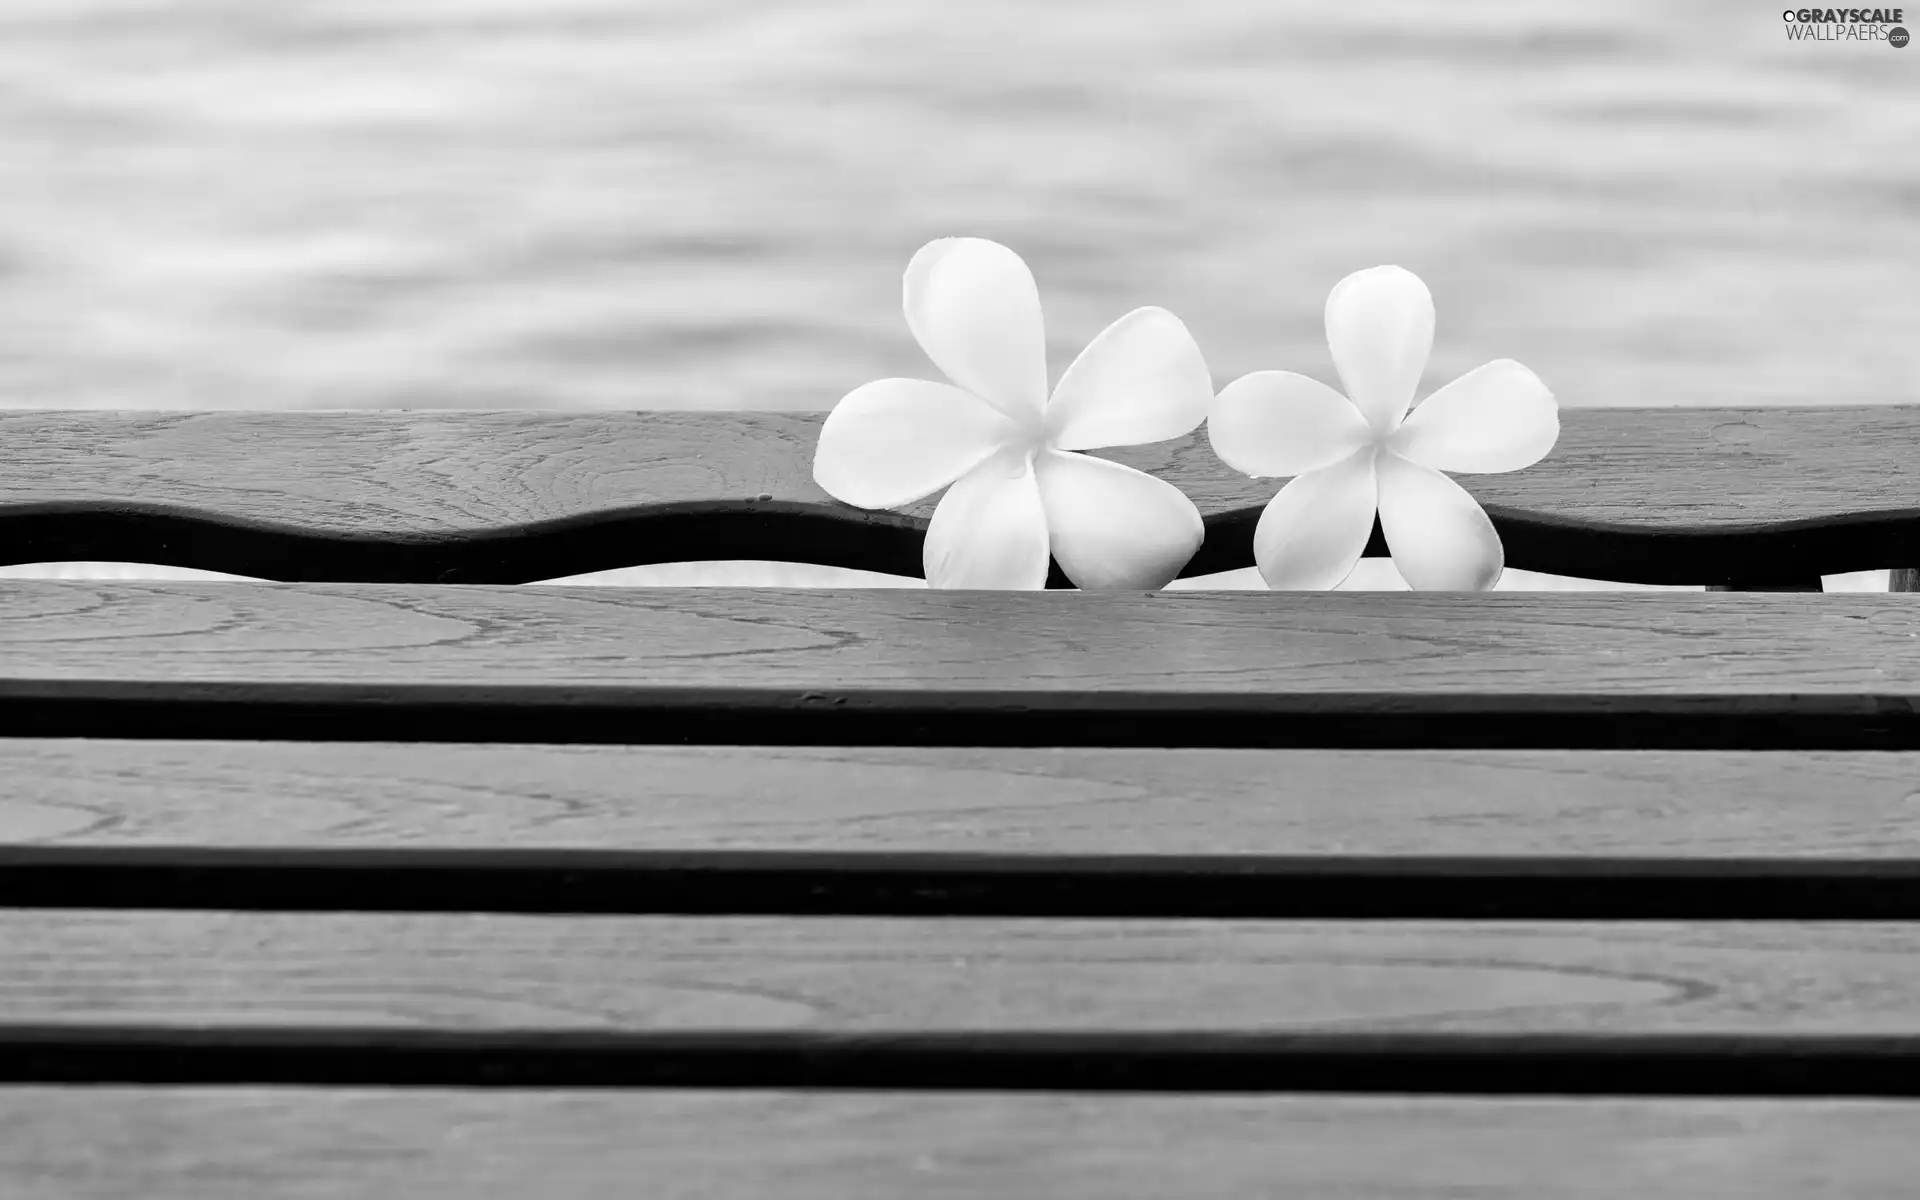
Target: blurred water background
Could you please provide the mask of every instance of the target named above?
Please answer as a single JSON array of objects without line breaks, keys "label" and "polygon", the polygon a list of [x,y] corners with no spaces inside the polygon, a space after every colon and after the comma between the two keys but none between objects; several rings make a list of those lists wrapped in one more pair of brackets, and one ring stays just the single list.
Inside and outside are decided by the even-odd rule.
[{"label": "blurred water background", "polygon": [[[489,407],[822,409],[873,377],[931,374],[899,316],[899,270],[922,241],[965,232],[1015,246],[1040,278],[1055,372],[1108,320],[1144,302],[1173,308],[1199,336],[1217,381],[1280,366],[1331,378],[1320,321],[1327,288],[1354,268],[1397,261],[1428,280],[1440,314],[1428,389],[1492,357],[1517,357],[1546,379],[1564,405],[1890,403],[1920,401],[1920,51],[1876,42],[1789,42],[1776,7],[1740,0],[1582,4],[1511,0],[1328,3],[1072,0],[5,0],[0,3],[0,407],[205,408]],[[629,575],[629,582],[735,578],[716,569]],[[755,568],[768,582],[832,577]]]}]

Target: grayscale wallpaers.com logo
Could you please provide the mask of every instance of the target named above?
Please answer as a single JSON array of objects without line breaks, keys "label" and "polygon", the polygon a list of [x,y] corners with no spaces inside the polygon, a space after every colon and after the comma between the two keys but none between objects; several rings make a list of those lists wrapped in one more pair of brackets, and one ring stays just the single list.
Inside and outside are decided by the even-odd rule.
[{"label": "grayscale wallpaers.com logo", "polygon": [[1900,25],[1904,18],[1904,9],[1811,9],[1786,10],[1782,13],[1789,41],[1851,41],[1884,40],[1896,48],[1904,48],[1909,40],[1908,31]]}]

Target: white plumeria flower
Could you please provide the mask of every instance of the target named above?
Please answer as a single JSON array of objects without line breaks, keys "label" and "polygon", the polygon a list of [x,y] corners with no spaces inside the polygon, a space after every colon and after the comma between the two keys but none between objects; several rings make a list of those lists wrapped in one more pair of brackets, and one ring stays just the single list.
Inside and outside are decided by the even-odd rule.
[{"label": "white plumeria flower", "polygon": [[954,384],[895,378],[868,383],[845,396],[824,422],[813,463],[816,482],[835,499],[868,509],[903,507],[951,484],[931,518],[922,561],[931,587],[1035,590],[1045,585],[1050,555],[1081,589],[1154,589],[1173,580],[1204,539],[1200,512],[1178,488],[1141,471],[1074,451],[1163,441],[1188,433],[1204,421],[1212,393],[1211,376],[1189,331],[1173,314],[1152,306],[1129,312],[1098,335],[1069,367],[1049,401],[1042,315],[1035,280],[1018,254],[990,240],[958,238],[933,241],[914,254],[903,277],[905,318],[916,341]]},{"label": "white plumeria flower", "polygon": [[1227,386],[1215,400],[1208,419],[1210,442],[1225,464],[1253,476],[1294,476],[1264,509],[1253,539],[1258,571],[1272,589],[1329,589],[1344,581],[1361,557],[1378,514],[1395,566],[1413,588],[1432,590],[1483,590],[1493,587],[1505,566],[1501,541],[1480,504],[1442,472],[1495,473],[1519,470],[1540,460],[1557,441],[1557,404],[1539,377],[1512,359],[1489,362],[1436,391],[1407,415],[1431,348],[1434,328],[1433,300],[1421,279],[1398,266],[1381,266],[1351,274],[1334,286],[1324,317],[1329,347],[1347,396],[1300,374],[1276,371],[1250,373]]}]

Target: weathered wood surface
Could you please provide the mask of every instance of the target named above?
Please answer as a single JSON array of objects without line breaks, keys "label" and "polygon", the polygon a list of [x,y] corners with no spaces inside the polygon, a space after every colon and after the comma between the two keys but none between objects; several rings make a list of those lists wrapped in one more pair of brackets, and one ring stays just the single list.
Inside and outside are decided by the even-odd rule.
[{"label": "weathered wood surface", "polygon": [[[0,413],[0,506],[106,500],[206,510],[239,519],[374,536],[402,536],[520,525],[639,505],[709,501],[831,502],[811,479],[821,413],[669,412],[565,414],[541,412],[393,412],[197,413],[26,410]],[[1920,467],[1910,450],[1920,439],[1920,406],[1918,407],[1567,409],[1559,442],[1545,461],[1523,472],[1460,479],[1482,502],[1562,519],[1663,530],[1805,521],[1839,513],[1913,515],[1920,509]],[[1277,485],[1240,476],[1214,459],[1203,430],[1178,441],[1102,453],[1166,477],[1209,513],[1266,502]],[[910,512],[927,517],[933,505],[925,501]]]},{"label": "weathered wood surface", "polygon": [[1554,747],[1904,749],[1920,745],[1920,615],[1903,595],[1570,594],[1546,598],[1517,595],[1192,593],[1123,594],[702,589],[696,590],[16,581],[0,589],[0,733],[378,740],[1099,745],[1365,745]]},{"label": "weathered wood surface", "polygon": [[770,1197],[868,1198],[1041,1196],[1092,1200],[1304,1196],[1344,1200],[1615,1200],[1624,1194],[1676,1200],[1800,1200],[1814,1196],[1905,1200],[1920,1162],[1913,1104],[1866,1101],[1463,1099],[1375,1097],[1033,1095],[666,1091],[609,1093],[35,1087],[0,1089],[0,1192],[19,1200],[247,1200],[265,1196],[328,1200],[397,1196],[428,1200],[526,1197],[587,1200],[630,1194],[705,1200]]},{"label": "weathered wood surface", "polygon": [[1913,924],[1392,922],[580,917],[460,915],[0,911],[0,1012],[10,1024],[409,1028],[474,1031],[581,1029],[633,1032],[984,1033],[1008,1032],[1483,1033],[1862,1035],[1920,1034],[1920,935]]},{"label": "weathered wood surface", "polygon": [[1103,695],[1140,696],[1147,708],[1194,699],[1376,695],[1388,698],[1514,696],[1630,703],[1632,697],[1885,698],[1895,706],[1920,697],[1920,611],[1902,596],[1597,593],[1554,595],[1235,593],[1108,594],[722,589],[684,591],[430,586],[12,581],[0,589],[0,691],[7,695],[72,694],[121,681],[152,697],[219,682],[272,691],[324,683],[395,695],[430,686],[509,696],[514,688],[557,687],[576,695],[766,697],[797,706],[871,694],[1019,695],[1039,704],[1069,704]]},{"label": "weathered wood surface", "polygon": [[0,843],[78,847],[527,848],[1078,854],[1653,855],[1893,859],[1920,854],[1920,753],[1504,751],[512,745],[359,743],[344,755],[338,746],[299,742],[0,739]]},{"label": "weathered wood surface", "polygon": [[[897,514],[865,514],[827,499],[810,477],[820,414],[444,412],[162,413],[158,412],[0,412],[0,562],[124,558],[282,579],[517,582],[646,563],[705,558],[777,558],[918,575],[919,540],[932,500]],[[1698,584],[1909,566],[1920,549],[1920,469],[1909,449],[1920,440],[1920,407],[1801,409],[1569,409],[1560,441],[1547,460],[1521,473],[1461,477],[1493,514],[1505,537],[1511,567],[1650,583]],[[1217,462],[1201,431],[1173,443],[1110,452],[1183,487],[1209,517],[1211,533],[1189,574],[1249,566],[1252,521],[1278,485],[1241,477]],[[182,522],[190,514],[220,519],[219,528]]]}]

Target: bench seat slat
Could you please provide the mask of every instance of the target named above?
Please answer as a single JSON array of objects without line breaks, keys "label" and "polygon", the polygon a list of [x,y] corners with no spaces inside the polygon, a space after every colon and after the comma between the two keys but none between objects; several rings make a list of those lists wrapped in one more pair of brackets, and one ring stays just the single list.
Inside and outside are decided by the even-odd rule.
[{"label": "bench seat slat", "polygon": [[567,1093],[536,1092],[32,1087],[0,1090],[0,1193],[23,1200],[251,1200],[266,1195],[331,1200],[403,1195],[417,1200],[598,1199],[622,1194],[713,1199],[1045,1196],[1073,1200],[1236,1200],[1265,1194],[1387,1200],[1613,1200],[1625,1194],[1689,1200],[1906,1197],[1919,1161],[1912,1104],[1856,1101],[1463,1099],[1376,1097],[1033,1095],[655,1091]]},{"label": "bench seat slat", "polygon": [[488,745],[367,742],[351,748],[305,742],[0,738],[0,840],[15,845],[104,848],[186,846],[310,849],[517,848],[988,854],[1740,856],[1867,860],[1912,858],[1920,844],[1920,752],[1265,750],[1233,749]]},{"label": "bench seat slat", "polygon": [[0,588],[0,734],[82,735],[223,736],[428,740],[1185,745],[1343,744],[1896,748],[1920,747],[1920,613],[1904,595],[1687,594],[1453,595],[955,593],[470,587],[16,582]]},{"label": "bench seat slat", "polygon": [[1420,1033],[1651,1035],[1920,1036],[1920,928],[1912,924],[1415,922],[591,917],[0,910],[0,1009],[6,1023],[283,1027],[367,1027],[510,1032],[534,1029],[658,1032],[951,1033],[1031,1032]]},{"label": "bench seat slat", "polygon": [[1920,698],[1920,607],[1904,594],[1674,594],[1035,593],[801,589],[635,589],[402,585],[7,581],[0,589],[0,684],[10,696],[61,683],[174,685],[183,699],[199,684],[231,683],[259,690],[329,684],[400,696],[408,688],[466,688],[511,699],[514,688],[614,689],[637,700],[770,695],[797,707],[825,696],[999,697],[1017,693],[1060,706],[1090,692],[1137,696],[1145,706],[1252,697],[1379,695],[1396,699],[1528,695],[1548,700],[1771,696]]},{"label": "bench seat slat", "polygon": [[615,689],[638,700],[767,695],[797,706],[823,695],[916,695],[951,699],[1021,694],[1062,706],[1091,691],[1140,697],[1145,706],[1248,697],[1376,695],[1399,699],[1518,695],[1601,701],[1639,697],[1758,697],[1796,692],[1821,697],[1920,697],[1920,611],[1906,595],[1678,594],[1117,594],[726,589],[638,589],[11,581],[0,587],[0,683],[11,696],[60,683],[174,685],[184,699],[196,684],[231,683],[260,690],[329,683],[400,696],[408,688],[465,688],[511,698],[513,688]]}]

